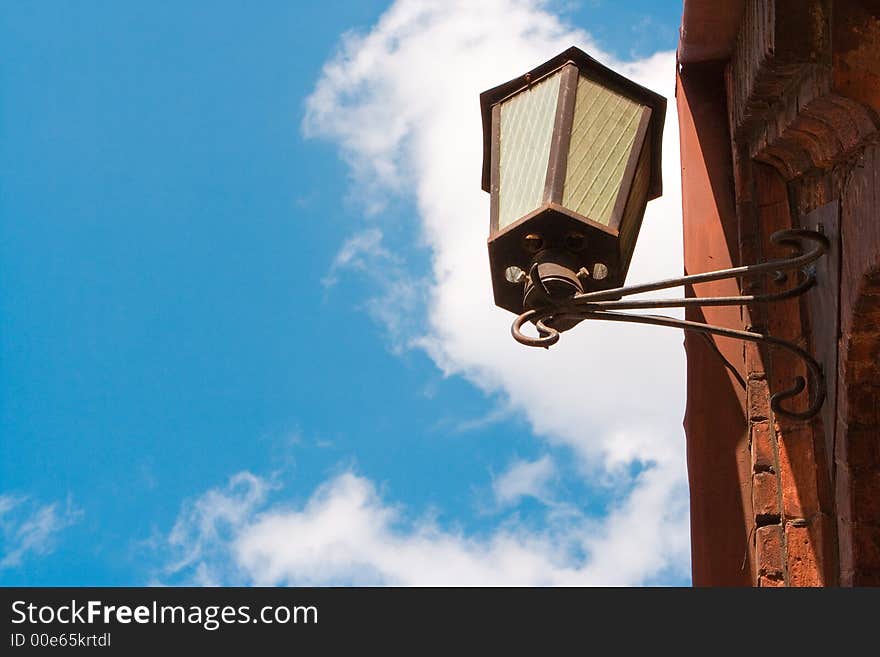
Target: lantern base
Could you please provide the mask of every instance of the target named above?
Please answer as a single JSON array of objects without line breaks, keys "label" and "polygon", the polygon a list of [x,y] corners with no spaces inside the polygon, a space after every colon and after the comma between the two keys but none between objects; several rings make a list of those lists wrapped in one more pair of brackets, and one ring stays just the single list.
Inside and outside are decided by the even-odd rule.
[{"label": "lantern base", "polygon": [[[572,273],[561,276],[577,288],[577,292],[590,292],[616,288],[622,285],[626,275],[627,258],[621,256],[619,238],[617,231],[578,215],[554,203],[549,203],[495,233],[487,242],[496,305],[519,315],[526,307],[523,302],[528,290],[524,290],[522,280],[507,278],[506,273],[513,266],[528,274],[535,262],[554,260]],[[582,268],[589,272],[588,276],[578,278],[577,274]],[[597,265],[601,265],[603,276],[594,276]]]},{"label": "lantern base", "polygon": [[[572,254],[562,250],[545,250],[536,255],[526,279],[522,305],[523,309],[540,311],[570,300],[577,294],[584,293],[583,281],[589,277],[582,268],[580,276],[576,270],[578,266],[577,261]],[[570,329],[581,320],[561,319],[557,321],[551,321],[553,328],[561,332]]]}]

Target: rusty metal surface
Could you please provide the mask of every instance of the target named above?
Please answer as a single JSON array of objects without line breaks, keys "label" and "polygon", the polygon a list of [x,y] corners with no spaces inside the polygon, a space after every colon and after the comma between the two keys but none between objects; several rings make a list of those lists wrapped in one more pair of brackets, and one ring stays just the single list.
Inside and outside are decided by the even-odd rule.
[{"label": "rusty metal surface", "polygon": [[635,155],[628,164],[624,179],[630,181],[626,196],[621,191],[619,207],[615,208],[612,226],[619,231],[621,259],[620,270],[627,273],[646,211],[650,171],[651,150],[652,146],[651,135],[643,133],[641,152],[634,148],[631,155]]},{"label": "rusty metal surface", "polygon": [[566,64],[561,71],[561,80],[552,140],[543,201],[547,203],[562,203],[563,189],[566,176],[567,160],[566,156],[570,148],[572,127],[579,74],[578,68],[572,64]]},{"label": "rusty metal surface", "polygon": [[[815,416],[823,406],[826,395],[826,385],[822,365],[802,348],[785,340],[761,333],[728,328],[704,323],[662,316],[634,315],[618,312],[623,309],[701,306],[740,306],[753,303],[768,303],[801,295],[815,285],[816,274],[811,265],[828,252],[831,243],[821,232],[799,229],[779,231],[771,236],[772,243],[796,247],[794,256],[761,263],[620,288],[573,295],[566,300],[552,299],[548,294],[545,307],[526,311],[518,316],[511,327],[512,337],[526,346],[547,347],[558,342],[562,328],[589,319],[658,325],[770,345],[783,349],[799,357],[806,365],[810,380],[809,403],[803,411],[783,407],[783,402],[798,395],[808,387],[804,377],[797,377],[789,389],[778,392],[771,397],[771,407],[777,414],[796,419],[808,419]],[[804,278],[791,289],[769,294],[720,297],[618,301],[625,296],[703,282],[773,273],[780,284],[786,279],[782,272],[799,270]],[[532,322],[538,329],[539,337],[532,337],[521,332],[525,322]],[[536,276],[534,268],[530,275]]]},{"label": "rusty metal surface", "polygon": [[728,59],[733,49],[741,22],[746,0],[684,0],[678,54],[679,62],[685,64]]},{"label": "rusty metal surface", "polygon": [[584,288],[590,290],[604,289],[621,285],[624,280],[616,275],[620,258],[617,232],[573,214],[556,204],[551,203],[491,236],[488,241],[490,268],[496,305],[518,314],[523,311],[524,284],[510,283],[505,276],[507,267],[516,266],[528,273],[537,254],[528,248],[525,238],[533,233],[542,237],[542,250],[564,249],[566,237],[574,232],[585,236],[585,246],[581,251],[571,254],[573,259],[571,266],[576,272],[581,266],[590,269],[597,262],[606,263],[613,274],[603,281],[589,280]]},{"label": "rusty metal surface", "polygon": [[828,399],[822,410],[821,416],[825,440],[826,460],[832,482],[834,478],[834,469],[837,391],[840,286],[840,263],[839,202],[835,200],[814,210],[801,218],[801,227],[819,231],[828,239],[830,245],[827,256],[816,262],[817,287],[806,298],[812,337],[813,354],[822,366],[828,381]]},{"label": "rusty metal surface", "polygon": [[636,135],[625,166],[622,177],[623,184],[612,212],[611,226],[618,228],[623,233],[625,229],[621,226],[629,217],[627,211],[631,199],[640,205],[646,198],[650,174],[650,158],[651,140],[648,130],[652,110],[648,107],[644,107],[637,130]]},{"label": "rusty metal surface", "polygon": [[769,260],[765,262],[669,279],[581,295],[573,301],[596,301],[647,292],[732,278],[800,269],[809,265],[822,256],[827,249],[827,241],[822,235],[810,230],[784,230],[773,234],[770,239],[773,244],[798,246],[803,239],[813,242],[813,248],[806,252],[802,251],[790,258]]}]

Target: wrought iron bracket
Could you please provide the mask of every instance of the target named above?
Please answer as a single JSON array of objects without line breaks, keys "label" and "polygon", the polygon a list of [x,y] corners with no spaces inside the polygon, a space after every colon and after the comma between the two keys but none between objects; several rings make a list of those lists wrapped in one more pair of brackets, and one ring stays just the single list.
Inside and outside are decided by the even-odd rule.
[{"label": "wrought iron bracket", "polygon": [[[825,378],[820,364],[802,348],[788,341],[758,332],[735,329],[665,316],[634,314],[619,312],[625,310],[686,307],[737,306],[770,303],[802,295],[816,284],[816,270],[812,264],[829,250],[829,241],[821,232],[794,229],[775,232],[770,239],[773,244],[795,248],[792,256],[744,266],[624,287],[577,294],[563,298],[551,295],[538,276],[537,266],[532,266],[528,279],[539,292],[537,306],[518,315],[511,328],[513,337],[523,345],[548,348],[559,340],[561,332],[583,320],[599,320],[645,324],[678,328],[707,335],[716,335],[778,347],[796,355],[805,363],[810,380],[810,402],[806,410],[796,411],[784,408],[782,403],[804,391],[807,387],[804,377],[798,376],[791,387],[771,396],[771,408],[776,414],[803,420],[811,418],[819,412],[826,395]],[[801,279],[795,286],[780,292],[752,295],[658,299],[623,299],[636,294],[732,278],[742,278],[771,274],[778,285],[786,283],[789,271],[798,271]],[[527,321],[535,325],[539,335],[533,338],[521,331]]]}]

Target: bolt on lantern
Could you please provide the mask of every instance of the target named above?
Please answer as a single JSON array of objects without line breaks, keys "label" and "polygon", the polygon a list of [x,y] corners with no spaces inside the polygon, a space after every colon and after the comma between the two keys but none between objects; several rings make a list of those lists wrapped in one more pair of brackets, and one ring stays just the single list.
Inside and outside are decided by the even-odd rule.
[{"label": "bolt on lantern", "polygon": [[574,46],[522,76],[487,91],[480,95],[484,137],[482,188],[491,193],[489,256],[496,305],[518,314],[554,299],[623,285],[648,200],[661,196],[661,148],[666,100],[604,66]]}]

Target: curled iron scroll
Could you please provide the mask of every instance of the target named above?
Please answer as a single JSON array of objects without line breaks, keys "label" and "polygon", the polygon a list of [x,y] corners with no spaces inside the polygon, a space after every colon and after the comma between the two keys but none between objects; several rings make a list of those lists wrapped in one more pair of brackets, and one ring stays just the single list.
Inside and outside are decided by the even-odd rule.
[{"label": "curled iron scroll", "polygon": [[[806,420],[818,414],[826,395],[825,379],[820,364],[802,348],[788,341],[758,332],[740,330],[663,316],[622,313],[618,311],[624,310],[679,307],[736,306],[758,303],[770,303],[799,296],[816,285],[815,271],[809,266],[828,251],[829,245],[827,238],[819,232],[795,229],[776,232],[770,238],[774,244],[795,247],[796,253],[788,258],[707,273],[690,275],[656,282],[575,295],[542,308],[528,310],[517,317],[511,328],[512,335],[520,343],[529,346],[548,348],[560,340],[560,331],[547,323],[553,320],[600,320],[666,326],[705,334],[716,335],[778,347],[800,358],[806,366],[810,381],[810,401],[806,409],[799,411],[783,408],[782,403],[802,393],[807,387],[806,379],[798,375],[791,387],[771,395],[771,407],[774,412],[793,419]],[[729,278],[747,277],[763,274],[773,274],[777,284],[786,280],[785,271],[800,271],[801,281],[786,291],[756,295],[627,300],[623,298],[634,294]],[[527,322],[533,323],[539,332],[537,337],[526,335],[522,329]],[[806,241],[811,247],[804,249]]]}]

